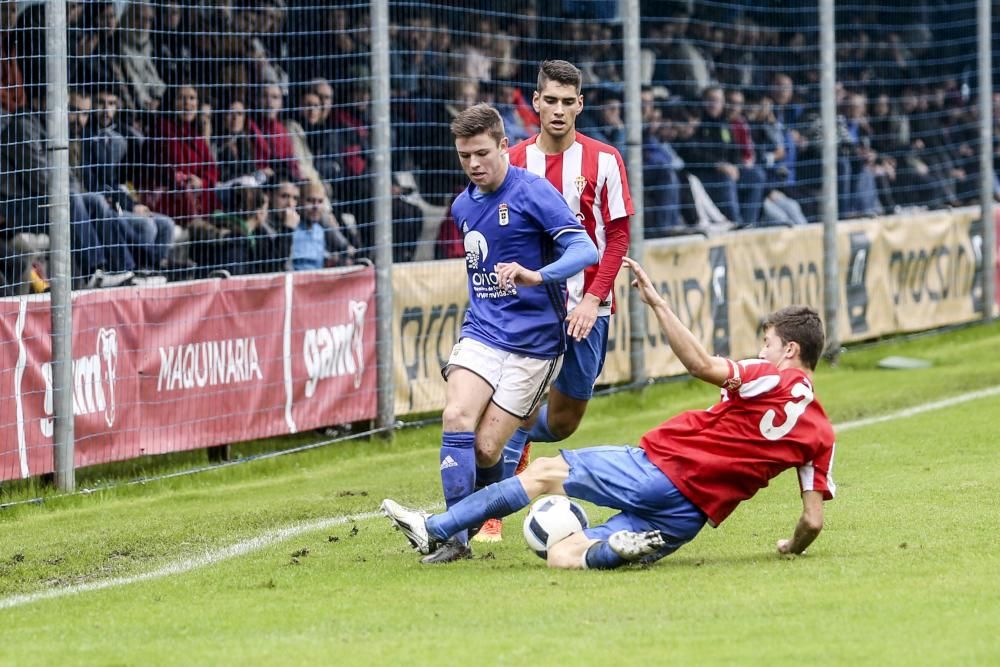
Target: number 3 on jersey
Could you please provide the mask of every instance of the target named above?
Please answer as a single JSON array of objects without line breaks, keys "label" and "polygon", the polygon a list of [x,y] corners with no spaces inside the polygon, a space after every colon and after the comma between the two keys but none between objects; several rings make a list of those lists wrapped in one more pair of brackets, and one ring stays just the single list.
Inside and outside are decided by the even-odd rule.
[{"label": "number 3 on jersey", "polygon": [[814,399],[814,394],[810,386],[801,382],[793,385],[791,389],[791,394],[800,400],[787,402],[784,407],[785,413],[785,419],[783,424],[777,427],[774,423],[776,411],[772,409],[768,410],[761,419],[759,427],[761,434],[768,440],[775,441],[785,437],[793,428],[808,406]]}]

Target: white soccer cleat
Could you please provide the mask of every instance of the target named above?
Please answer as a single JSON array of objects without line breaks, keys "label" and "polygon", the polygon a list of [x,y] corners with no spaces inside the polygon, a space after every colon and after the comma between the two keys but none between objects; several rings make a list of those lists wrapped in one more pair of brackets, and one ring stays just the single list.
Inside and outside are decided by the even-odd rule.
[{"label": "white soccer cleat", "polygon": [[626,561],[636,561],[654,553],[666,545],[660,531],[635,532],[623,530],[612,534],[607,541],[611,549]]},{"label": "white soccer cleat", "polygon": [[438,540],[430,536],[426,527],[426,519],[431,515],[423,511],[407,508],[390,499],[384,499],[380,507],[383,512],[393,523],[396,528],[404,533],[414,549],[423,554],[428,554],[435,550],[439,544]]}]

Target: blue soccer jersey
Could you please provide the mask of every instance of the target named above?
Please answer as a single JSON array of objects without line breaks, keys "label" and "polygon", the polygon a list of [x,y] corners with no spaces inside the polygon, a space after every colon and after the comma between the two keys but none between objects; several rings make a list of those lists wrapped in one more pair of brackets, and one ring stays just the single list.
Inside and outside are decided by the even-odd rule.
[{"label": "blue soccer jersey", "polygon": [[538,270],[556,259],[554,239],[565,233],[585,233],[584,227],[569,209],[564,199],[548,181],[523,169],[511,166],[502,185],[492,193],[480,193],[472,183],[452,203],[452,216],[464,240],[470,303],[462,329],[462,336],[472,338],[495,348],[537,358],[553,358],[563,353],[566,345],[566,289],[564,283],[550,283],[537,286],[508,288],[500,284],[494,266],[501,262],[516,262],[528,269]]}]

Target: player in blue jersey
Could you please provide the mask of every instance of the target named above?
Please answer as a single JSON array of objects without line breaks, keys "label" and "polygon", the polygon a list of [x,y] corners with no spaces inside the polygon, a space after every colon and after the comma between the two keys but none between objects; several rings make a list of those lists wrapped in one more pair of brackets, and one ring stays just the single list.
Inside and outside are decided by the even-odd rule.
[{"label": "player in blue jersey", "polygon": [[[470,303],[460,336],[442,373],[447,382],[440,456],[440,470],[446,506],[450,507],[473,492],[478,467],[499,472],[503,447],[514,431],[531,414],[552,378],[558,373],[566,343],[566,280],[597,261],[597,249],[556,188],[544,179],[507,163],[508,142],[499,112],[482,103],[460,112],[451,125],[460,162],[471,183],[452,203],[452,217],[464,239]],[[471,557],[467,532],[460,532],[421,560],[429,565]]]}]

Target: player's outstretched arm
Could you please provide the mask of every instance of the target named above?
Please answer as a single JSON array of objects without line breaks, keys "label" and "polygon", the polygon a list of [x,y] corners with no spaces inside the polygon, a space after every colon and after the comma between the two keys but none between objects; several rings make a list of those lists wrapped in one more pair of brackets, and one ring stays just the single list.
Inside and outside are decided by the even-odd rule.
[{"label": "player's outstretched arm", "polygon": [[722,386],[729,377],[730,365],[725,359],[711,355],[690,331],[680,322],[667,303],[659,294],[646,273],[636,261],[628,257],[623,257],[623,263],[632,271],[634,278],[631,285],[638,289],[641,300],[652,308],[672,350],[685,367],[693,376],[717,386]]},{"label": "player's outstretched arm", "polygon": [[804,491],[802,494],[803,512],[797,524],[791,539],[782,539],[777,542],[777,552],[784,554],[801,554],[819,535],[823,526],[823,496],[821,492],[815,491]]}]

